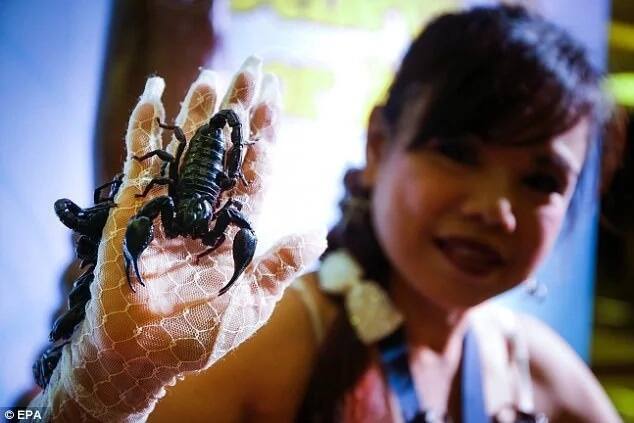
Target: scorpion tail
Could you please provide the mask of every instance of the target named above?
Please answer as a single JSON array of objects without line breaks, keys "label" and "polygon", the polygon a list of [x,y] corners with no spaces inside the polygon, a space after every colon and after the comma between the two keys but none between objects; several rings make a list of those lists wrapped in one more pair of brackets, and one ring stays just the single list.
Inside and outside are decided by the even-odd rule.
[{"label": "scorpion tail", "polygon": [[65,198],[56,200],[54,204],[54,209],[56,214],[62,223],[70,229],[75,230],[80,230],[80,221],[78,217],[83,210],[72,201]]},{"label": "scorpion tail", "polygon": [[71,337],[76,326],[84,319],[85,313],[85,303],[81,303],[75,305],[72,309],[68,310],[64,313],[54,322],[53,327],[49,335],[49,340],[52,342],[56,342],[60,339],[67,339]]},{"label": "scorpion tail", "polygon": [[220,290],[218,295],[224,295],[244,271],[253,259],[257,244],[257,239],[253,230],[247,228],[243,228],[235,235],[233,246],[234,272],[228,283]]}]

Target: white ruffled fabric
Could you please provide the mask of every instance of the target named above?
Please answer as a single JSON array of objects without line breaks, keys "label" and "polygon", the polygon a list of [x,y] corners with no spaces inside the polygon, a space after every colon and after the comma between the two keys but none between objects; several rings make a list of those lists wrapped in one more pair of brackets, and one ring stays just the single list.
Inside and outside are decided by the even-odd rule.
[{"label": "white ruffled fabric", "polygon": [[319,279],[322,289],[328,293],[341,295],[345,296],[345,305],[349,320],[361,341],[367,345],[377,342],[396,330],[403,322],[403,316],[392,303],[388,295],[377,282],[370,280],[362,280],[362,270],[357,262],[345,250],[339,250],[328,255],[321,264],[319,271]]}]

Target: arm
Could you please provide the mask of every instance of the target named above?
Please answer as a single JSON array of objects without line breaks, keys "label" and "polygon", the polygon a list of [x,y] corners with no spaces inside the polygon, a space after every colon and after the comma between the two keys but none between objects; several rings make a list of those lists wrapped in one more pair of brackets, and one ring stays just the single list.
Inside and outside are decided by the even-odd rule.
[{"label": "arm", "polygon": [[562,338],[542,322],[532,317],[524,315],[521,319],[522,329],[527,335],[529,349],[531,373],[534,383],[536,406],[538,410],[544,412],[549,417],[551,422],[584,422],[593,423],[597,422],[608,423],[622,421],[595,377],[587,366]]}]

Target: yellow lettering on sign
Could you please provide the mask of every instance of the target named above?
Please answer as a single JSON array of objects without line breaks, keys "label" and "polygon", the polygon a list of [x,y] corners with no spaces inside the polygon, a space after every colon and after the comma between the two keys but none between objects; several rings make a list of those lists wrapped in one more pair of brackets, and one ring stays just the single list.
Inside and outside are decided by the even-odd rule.
[{"label": "yellow lettering on sign", "polygon": [[410,0],[264,0],[231,0],[231,7],[233,11],[245,12],[263,6],[271,7],[282,18],[297,20],[306,20],[335,26],[352,27],[373,30],[381,28],[386,15],[389,10],[394,10],[403,16],[411,33],[419,32],[422,22],[439,13],[457,7],[457,0],[438,0],[432,1]]}]

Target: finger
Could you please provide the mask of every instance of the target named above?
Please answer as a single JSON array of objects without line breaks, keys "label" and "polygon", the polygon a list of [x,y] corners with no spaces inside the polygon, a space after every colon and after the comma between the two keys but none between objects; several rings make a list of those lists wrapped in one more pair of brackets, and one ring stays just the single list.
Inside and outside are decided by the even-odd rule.
[{"label": "finger", "polygon": [[[144,91],[131,115],[125,140],[126,142],[127,156],[124,166],[124,178],[115,200],[116,206],[112,211],[104,228],[102,241],[100,245],[98,264],[95,271],[96,279],[102,280],[102,286],[106,288],[121,286],[127,283],[120,253],[127,223],[145,200],[136,197],[145,187],[152,177],[158,173],[159,162],[156,157],[141,161],[134,160],[133,156],[141,156],[156,149],[160,148],[160,139],[161,129],[158,125],[157,118],[163,121],[165,112],[160,99],[166,85],[161,77],[152,77],[147,80]],[[101,272],[106,273],[107,277],[102,277]]]},{"label": "finger", "polygon": [[276,131],[281,110],[281,97],[279,81],[275,75],[268,73],[262,79],[260,94],[252,110],[251,117],[250,138],[264,140],[274,143]]},{"label": "finger", "polygon": [[258,283],[258,287],[267,294],[275,298],[280,298],[284,290],[300,272],[316,261],[326,248],[326,230],[317,230],[301,235],[291,235],[284,238],[274,246],[254,264],[253,273]]},{"label": "finger", "polygon": [[245,61],[231,83],[221,104],[222,109],[230,108],[236,112],[240,118],[243,127],[248,128],[248,113],[253,104],[259,89],[261,74],[262,62],[260,58],[256,56],[249,56]]},{"label": "finger", "polygon": [[133,156],[140,156],[160,148],[160,139],[161,129],[158,125],[157,118],[163,121],[165,112],[160,98],[166,85],[161,77],[152,77],[147,80],[144,91],[131,115],[126,136],[126,143],[127,157],[124,166],[124,178],[121,191],[131,186],[139,188],[139,180],[154,173],[158,168],[158,161],[153,158],[142,161],[135,160]]},{"label": "finger", "polygon": [[[191,85],[183,102],[180,110],[175,120],[175,124],[183,129],[186,139],[189,141],[197,128],[201,126],[210,119],[214,112],[218,101],[218,91],[217,76],[215,72],[206,69],[202,69],[198,77]],[[173,149],[177,141],[173,136],[169,152]]]},{"label": "finger", "polygon": [[247,146],[242,168],[247,184],[239,182],[233,193],[245,203],[245,211],[252,219],[259,214],[265,196],[272,171],[272,155],[274,147],[275,133],[281,108],[281,97],[277,77],[267,73],[263,79],[260,95],[256,101],[251,114],[251,142],[255,143]]}]

